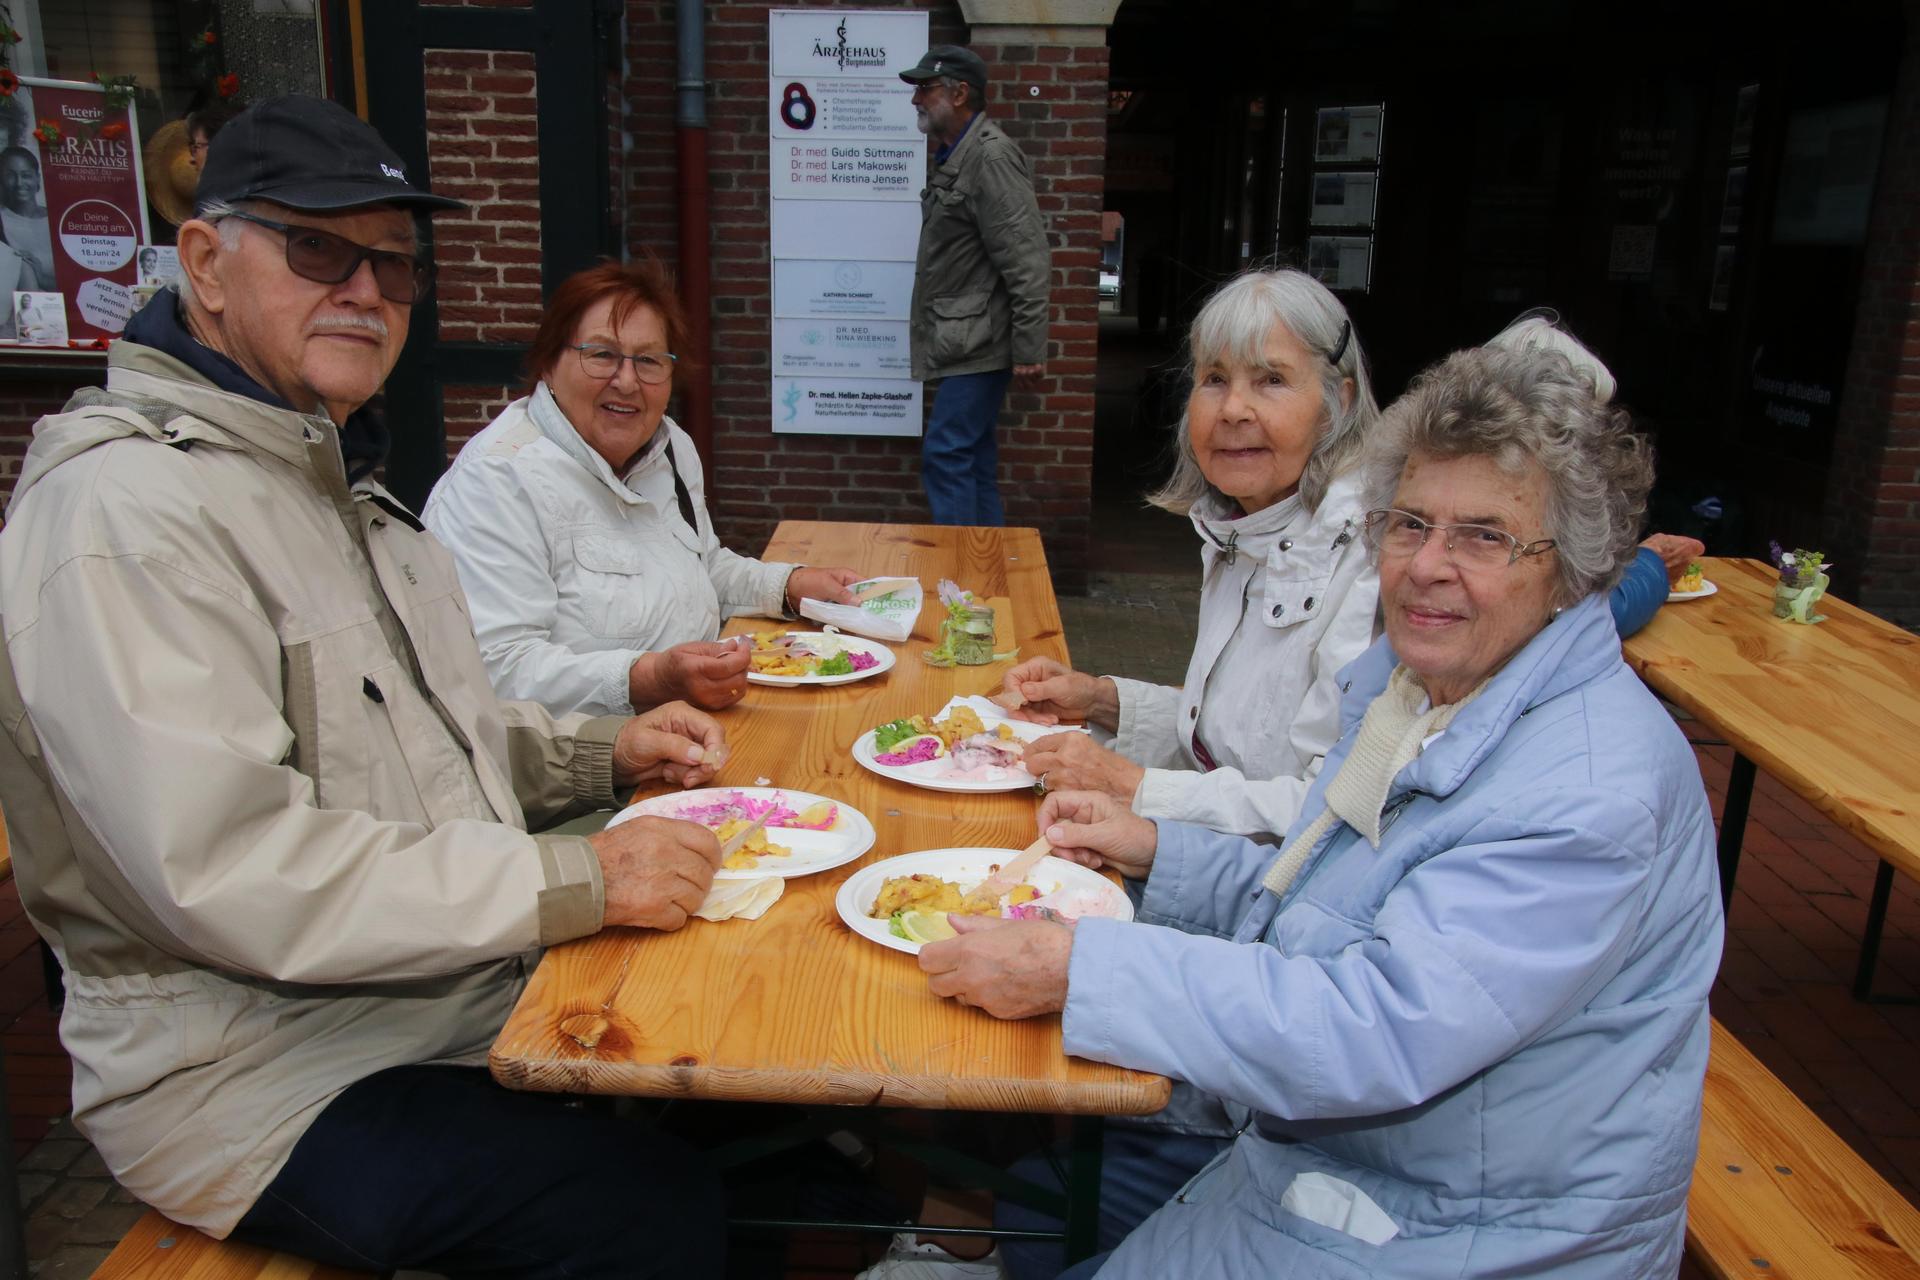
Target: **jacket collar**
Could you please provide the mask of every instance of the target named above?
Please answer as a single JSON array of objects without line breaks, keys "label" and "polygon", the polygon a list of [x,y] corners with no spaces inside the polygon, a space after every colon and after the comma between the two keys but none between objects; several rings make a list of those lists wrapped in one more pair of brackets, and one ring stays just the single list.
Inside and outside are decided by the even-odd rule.
[{"label": "jacket collar", "polygon": [[[1490,679],[1480,694],[1464,707],[1448,729],[1403,772],[1399,786],[1437,796],[1450,795],[1499,744],[1519,718],[1541,704],[1601,678],[1618,668],[1624,660],[1605,591],[1579,601],[1548,623]],[[1383,692],[1399,660],[1384,634],[1375,644],[1338,675],[1344,687],[1341,710],[1343,734],[1350,732],[1376,696]]]},{"label": "jacket collar", "polygon": [[987,135],[998,132],[987,118],[987,114],[984,110],[975,114],[961,136],[942,158],[937,158],[935,166],[936,170],[955,168],[978,147]]},{"label": "jacket collar", "polygon": [[1203,558],[1208,568],[1232,546],[1235,555],[1248,555],[1265,560],[1286,540],[1318,553],[1329,552],[1343,533],[1358,539],[1358,511],[1362,478],[1357,468],[1334,479],[1315,511],[1307,512],[1298,494],[1251,515],[1236,516],[1237,507],[1229,500],[1211,492],[1199,499],[1188,514],[1203,543]]},{"label": "jacket collar", "polygon": [[[296,412],[293,406],[261,384],[232,359],[197,340],[185,322],[176,288],[170,287],[162,291],[128,322],[123,339],[164,354],[219,390],[289,412]],[[338,433],[345,471],[351,482],[369,476],[387,457],[390,441],[383,410],[375,399],[340,423]]]},{"label": "jacket collar", "polygon": [[951,143],[936,150],[934,157],[936,165],[943,164],[961,144],[971,130],[974,124],[981,120],[983,112],[976,111],[970,115],[959,136]]},{"label": "jacket collar", "polygon": [[671,433],[671,419],[664,415],[653,436],[622,474],[616,474],[610,464],[584,440],[557,403],[546,383],[541,380],[528,400],[528,413],[543,435],[576,464],[593,476],[622,502],[633,506],[650,501],[633,487],[636,481],[659,463]]}]

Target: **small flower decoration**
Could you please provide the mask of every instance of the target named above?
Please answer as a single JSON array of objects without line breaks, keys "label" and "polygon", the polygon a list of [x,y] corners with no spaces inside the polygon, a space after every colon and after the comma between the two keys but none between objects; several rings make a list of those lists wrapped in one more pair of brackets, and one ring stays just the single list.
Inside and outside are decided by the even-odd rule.
[{"label": "small flower decoration", "polygon": [[119,139],[128,136],[128,124],[124,121],[115,121],[102,125],[97,132],[98,137],[109,139]]},{"label": "small flower decoration", "polygon": [[200,45],[210,47],[219,44],[219,37],[213,29],[209,28],[201,33],[197,40]]},{"label": "small flower decoration", "polygon": [[62,142],[63,136],[60,126],[54,121],[43,118],[38,121],[37,127],[33,131],[33,136],[44,145],[55,146]]},{"label": "small flower decoration", "polygon": [[12,97],[18,89],[20,84],[18,77],[11,69],[0,68],[0,97]]},{"label": "small flower decoration", "polygon": [[1797,548],[1790,551],[1783,548],[1778,542],[1770,542],[1770,559],[1778,567],[1782,583],[1791,587],[1806,587],[1814,585],[1821,573],[1833,566],[1824,561],[1821,551]]},{"label": "small flower decoration", "polygon": [[22,35],[9,23],[0,23],[0,45],[10,46],[22,42]]},{"label": "small flower decoration", "polygon": [[216,92],[220,98],[231,98],[238,93],[240,85],[239,76],[235,73],[227,73],[218,77],[215,83]]}]

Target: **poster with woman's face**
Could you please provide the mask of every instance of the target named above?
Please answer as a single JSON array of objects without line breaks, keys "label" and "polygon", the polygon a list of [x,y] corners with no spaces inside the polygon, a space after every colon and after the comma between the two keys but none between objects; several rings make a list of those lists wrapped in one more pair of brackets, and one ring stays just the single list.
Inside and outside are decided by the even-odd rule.
[{"label": "poster with woman's face", "polygon": [[33,130],[35,126],[33,89],[23,82],[12,97],[0,100],[0,236],[9,252],[0,253],[0,277],[15,277],[0,296],[0,339],[18,339],[13,292],[52,291],[59,289],[54,268],[51,230],[42,195],[41,160]]},{"label": "poster with woman's face", "polygon": [[[64,298],[66,335],[87,343],[119,335],[131,314],[138,275],[137,252],[149,240],[142,178],[135,142],[132,106],[112,106],[99,85],[22,77],[14,93],[0,100],[0,234],[17,265],[16,291]],[[23,341],[14,305],[0,326],[0,340]]]}]

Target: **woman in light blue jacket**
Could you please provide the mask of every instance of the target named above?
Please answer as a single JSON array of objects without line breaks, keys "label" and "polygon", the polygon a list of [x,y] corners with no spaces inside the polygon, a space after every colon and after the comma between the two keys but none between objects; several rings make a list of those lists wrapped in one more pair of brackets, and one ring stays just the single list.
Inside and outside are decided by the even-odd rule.
[{"label": "woman in light blue jacket", "polygon": [[1184,1079],[1227,1100],[1240,1136],[1109,1255],[1075,1271],[1107,1277],[1556,1277],[1567,1280],[1674,1275],[1680,1260],[1722,926],[1714,880],[1712,819],[1693,755],[1676,727],[1624,665],[1605,596],[1629,563],[1652,471],[1642,443],[1556,352],[1479,349],[1442,361],[1384,416],[1373,450],[1367,536],[1377,555],[1386,635],[1344,672],[1343,732],[1281,849],[1170,822],[1152,823],[1091,792],[1049,796],[1041,828],[1060,851],[1147,878],[1142,924],[959,921],[960,937],[921,950],[932,989],[1008,1018],[1062,1011],[1069,1053]]}]

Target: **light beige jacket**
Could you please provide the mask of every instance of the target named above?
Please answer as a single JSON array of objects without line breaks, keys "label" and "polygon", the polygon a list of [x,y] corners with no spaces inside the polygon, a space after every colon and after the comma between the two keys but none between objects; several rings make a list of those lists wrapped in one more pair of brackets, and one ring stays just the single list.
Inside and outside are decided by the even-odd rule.
[{"label": "light beige jacket", "polygon": [[25,910],[59,955],[69,988],[60,1033],[72,1058],[75,1120],[125,1187],[176,1219],[224,1236],[245,1214],[318,1112],[346,1085],[391,1065],[480,1062],[522,988],[536,948],[597,930],[604,906],[597,860],[582,837],[528,836],[526,828],[610,799],[611,747],[620,719],[555,718],[493,697],[449,556],[395,500],[370,483],[348,488],[333,423],[219,391],[170,357],[123,341],[112,350],[106,393],[90,390],[38,424],[0,542],[0,603],[7,659],[0,666],[0,789]]}]

